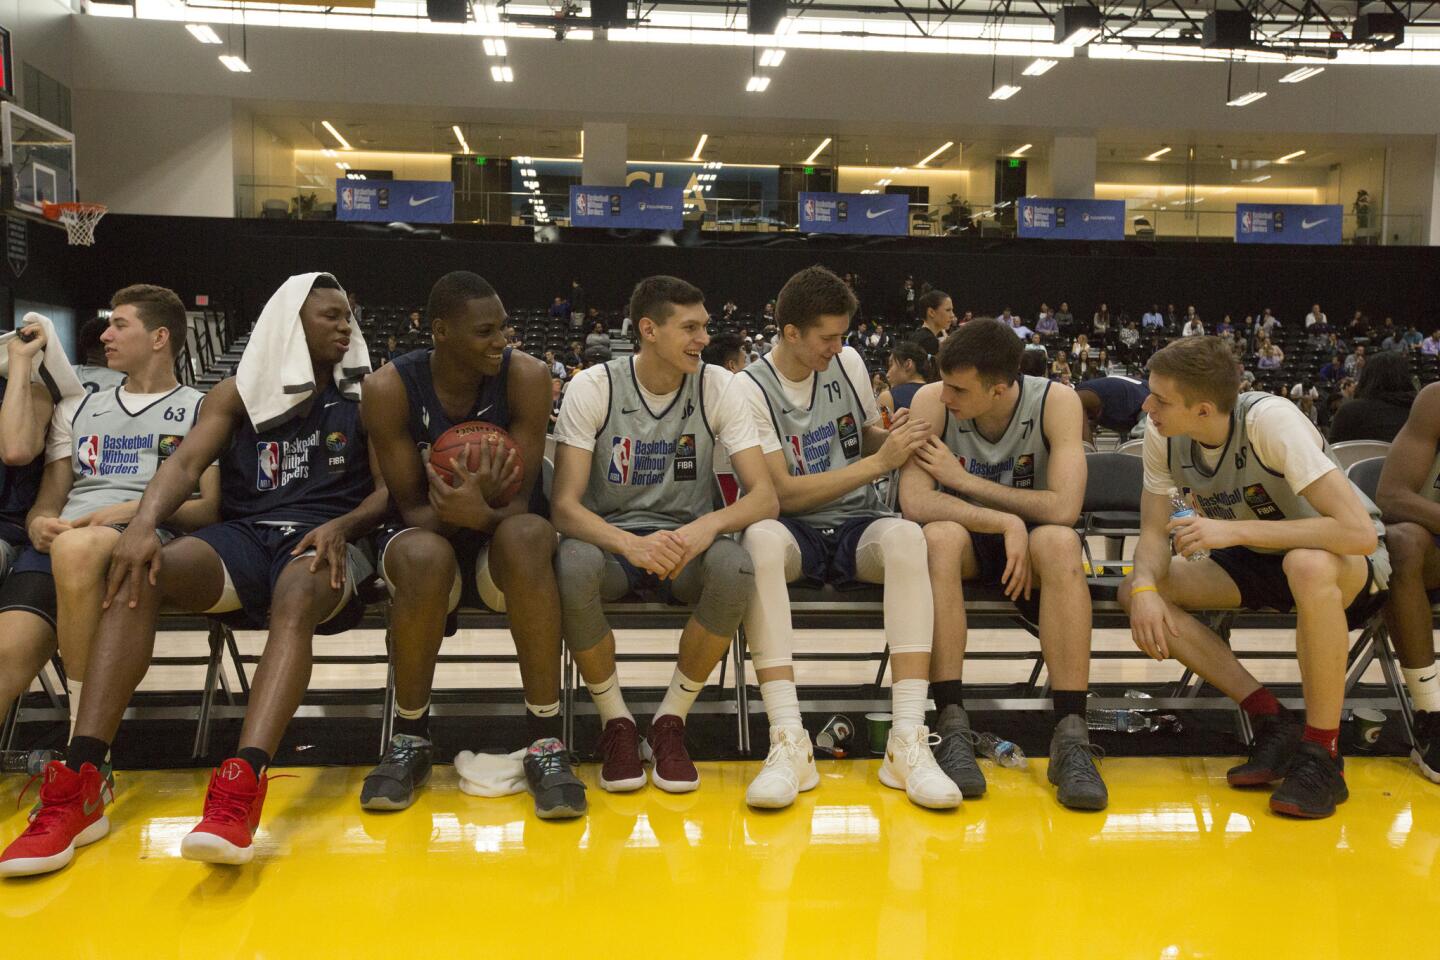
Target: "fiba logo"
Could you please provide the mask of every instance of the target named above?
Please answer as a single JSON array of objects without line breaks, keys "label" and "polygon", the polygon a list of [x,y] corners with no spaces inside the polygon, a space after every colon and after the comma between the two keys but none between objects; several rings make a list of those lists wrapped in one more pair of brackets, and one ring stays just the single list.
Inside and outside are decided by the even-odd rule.
[{"label": "fiba logo", "polygon": [[612,450],[608,476],[609,482],[620,484],[627,484],[630,476],[632,457],[632,440],[627,437],[613,437],[612,442]]},{"label": "fiba logo", "polygon": [[279,442],[257,442],[257,490],[262,491],[275,490],[280,484],[280,447]]},{"label": "fiba logo", "polygon": [[89,435],[77,438],[75,442],[75,450],[76,464],[81,475],[86,476],[98,476],[101,457],[101,437],[97,435]]},{"label": "fiba logo", "polygon": [[332,452],[339,453],[345,449],[347,442],[347,437],[343,432],[335,431],[328,434],[325,441],[327,449]]},{"label": "fiba logo", "polygon": [[647,206],[646,201],[639,201],[637,205],[638,210],[642,211],[646,210]]}]

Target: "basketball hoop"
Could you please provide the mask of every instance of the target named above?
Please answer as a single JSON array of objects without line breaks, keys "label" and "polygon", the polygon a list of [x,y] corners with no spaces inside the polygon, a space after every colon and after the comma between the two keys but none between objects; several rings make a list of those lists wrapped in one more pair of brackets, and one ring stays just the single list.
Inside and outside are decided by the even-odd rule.
[{"label": "basketball hoop", "polygon": [[58,204],[44,203],[43,208],[44,215],[48,220],[58,221],[66,228],[69,245],[93,245],[95,227],[108,210],[107,205],[95,203],[71,202]]}]

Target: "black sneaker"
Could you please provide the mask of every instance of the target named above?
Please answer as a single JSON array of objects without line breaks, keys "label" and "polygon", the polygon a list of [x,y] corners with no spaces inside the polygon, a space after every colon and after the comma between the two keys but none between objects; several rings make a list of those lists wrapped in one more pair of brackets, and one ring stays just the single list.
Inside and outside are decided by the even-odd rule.
[{"label": "black sneaker", "polygon": [[1094,761],[1101,751],[1090,743],[1085,718],[1072,713],[1062,719],[1055,729],[1051,742],[1047,773],[1049,782],[1057,787],[1057,799],[1065,807],[1076,810],[1096,811],[1103,810],[1108,804],[1108,791]]},{"label": "black sneaker", "polygon": [[940,742],[934,749],[934,757],[941,769],[960,789],[964,799],[975,799],[984,795],[988,784],[977,761],[975,751],[976,737],[970,725],[966,712],[958,705],[952,704],[939,711],[935,731],[941,737]]},{"label": "black sneaker", "polygon": [[1286,778],[1304,729],[1288,711],[1283,710],[1278,714],[1257,719],[1254,724],[1254,736],[1248,761],[1227,771],[1227,781],[1231,787],[1247,787],[1267,785]]},{"label": "black sneaker", "polygon": [[1422,712],[1415,714],[1415,742],[1412,749],[1411,758],[1419,767],[1422,775],[1432,782],[1440,783],[1440,712]]},{"label": "black sneaker", "polygon": [[432,771],[432,743],[424,738],[403,734],[396,734],[392,737],[389,749],[380,762],[365,778],[360,799],[363,808],[371,810],[403,810],[414,802],[415,791],[427,782]]},{"label": "black sneaker", "polygon": [[527,749],[523,762],[528,787],[535,800],[536,816],[542,819],[565,819],[583,816],[587,810],[586,787],[575,775],[572,768],[575,758],[558,738],[545,738],[535,742]]},{"label": "black sneaker", "polygon": [[1302,742],[1297,748],[1284,781],[1270,797],[1270,807],[1274,812],[1293,817],[1315,819],[1327,817],[1335,813],[1336,805],[1348,799],[1348,792],[1343,773],[1343,759],[1339,757],[1332,758],[1324,747],[1316,743]]}]

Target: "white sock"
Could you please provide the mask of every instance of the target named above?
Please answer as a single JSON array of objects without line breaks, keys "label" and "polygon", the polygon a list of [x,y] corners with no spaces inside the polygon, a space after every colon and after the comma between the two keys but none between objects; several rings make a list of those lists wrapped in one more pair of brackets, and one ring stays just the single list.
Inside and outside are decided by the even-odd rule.
[{"label": "white sock", "polygon": [[892,684],[892,730],[899,731],[924,724],[928,690],[928,681],[924,679],[895,680]]},{"label": "white sock", "polygon": [[685,719],[696,698],[704,686],[704,680],[695,681],[685,676],[677,666],[670,685],[655,716],[671,715]]},{"label": "white sock", "polygon": [[1440,669],[1435,662],[1425,667],[1412,669],[1401,666],[1401,670],[1412,700],[1414,711],[1440,712]]},{"label": "white sock", "polygon": [[528,713],[538,718],[546,718],[553,717],[559,714],[560,710],[560,703],[557,701],[551,704],[543,704],[539,705],[533,704],[526,700],[524,704]]},{"label": "white sock", "polygon": [[69,697],[69,740],[74,739],[82,688],[82,682],[77,680],[67,678]]},{"label": "white sock", "polygon": [[793,680],[779,679],[760,683],[760,692],[771,728],[788,727],[803,727],[796,685]]},{"label": "white sock", "polygon": [[613,672],[608,679],[592,685],[587,680],[587,687],[598,710],[602,726],[613,719],[620,718],[635,719],[627,708],[618,680],[618,672]]}]

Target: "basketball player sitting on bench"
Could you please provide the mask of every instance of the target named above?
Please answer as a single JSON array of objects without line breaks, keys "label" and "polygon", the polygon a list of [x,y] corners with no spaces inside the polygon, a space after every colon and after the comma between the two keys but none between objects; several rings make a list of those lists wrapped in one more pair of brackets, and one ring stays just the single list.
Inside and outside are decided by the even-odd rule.
[{"label": "basketball player sitting on bench", "polygon": [[[203,395],[193,388],[179,384],[174,375],[174,352],[187,336],[187,318],[183,304],[172,290],[139,284],[119,290],[110,301],[113,312],[99,338],[114,373],[126,383],[86,394],[69,423],[56,423],[50,432],[44,478],[29,517],[30,542],[0,589],[0,636],[5,646],[29,652],[28,662],[0,665],[0,704],[24,690],[57,648],[62,654],[73,724],[85,674],[91,640],[100,616],[111,552],[160,464],[173,454],[193,426]],[[211,465],[200,478],[200,497],[187,500],[155,533],[163,540],[219,520],[219,470]],[[27,329],[43,342],[44,333],[36,326]]]},{"label": "basketball player sitting on bench", "polygon": [[[249,862],[269,780],[263,773],[308,685],[315,627],[343,612],[351,615],[354,584],[347,542],[366,535],[385,514],[388,497],[383,485],[374,482],[358,402],[342,391],[335,374],[358,332],[339,284],[327,273],[291,277],[264,309],[235,376],[213,388],[186,440],[155,475],[112,555],[104,613],[92,649],[76,729],[64,764],[52,763],[46,770],[40,808],[30,826],[0,857],[12,873],[45,873],[67,865],[76,846],[99,840],[108,832],[100,770],[130,697],[149,668],[160,604],[214,614],[242,611],[252,627],[270,626],[263,657],[253,679],[238,752],[212,774],[201,821],[180,845],[185,859],[234,864]],[[314,389],[286,418],[257,430],[250,406],[275,402],[271,396],[241,397],[252,364],[277,365],[283,361],[263,348],[270,325],[301,325]],[[155,531],[190,496],[206,467],[220,460],[222,521],[163,546]]]},{"label": "basketball player sitting on bench", "polygon": [[1385,540],[1393,564],[1385,616],[1415,712],[1415,740],[1411,756],[1425,778],[1440,784],[1440,671],[1436,667],[1432,606],[1427,592],[1440,589],[1440,480],[1440,384],[1429,384],[1418,394],[1406,422],[1387,454],[1375,497],[1387,520]]},{"label": "basketball player sitting on bench", "polygon": [[873,483],[900,467],[929,434],[927,425],[900,412],[901,423],[888,434],[883,430],[863,359],[843,342],[858,302],[844,282],[829,270],[813,266],[790,277],[776,300],[776,321],[782,329],[774,349],[738,379],[735,397],[762,427],[762,448],[781,503],[781,519],[761,521],[747,529],[743,541],[755,564],[754,591],[743,622],[771,726],[769,755],[745,796],[750,806],[787,807],[799,792],[818,785],[810,740],[802,725],[792,665],[793,635],[786,584],[804,577],[813,584],[883,583],[886,638],[891,657],[893,721],[879,778],[887,786],[905,791],[912,802],[925,808],[952,809],[961,803],[961,792],[936,765],[924,720],[933,622],[932,598],[926,576],[926,542],[919,527],[888,510]]},{"label": "basketball player sitting on bench", "polygon": [[[1345,681],[1348,630],[1373,612],[1390,573],[1378,510],[1345,476],[1323,438],[1302,412],[1289,400],[1258,392],[1239,394],[1239,375],[1229,346],[1216,336],[1176,340],[1150,358],[1141,525],[1133,572],[1118,593],[1137,645],[1154,659],[1176,658],[1241,705],[1255,726],[1249,761],[1227,771],[1231,786],[1257,786],[1284,781],[1269,799],[1272,811],[1309,819],[1329,816],[1348,796],[1337,744]],[[1187,611],[1266,607],[1297,615],[1296,643],[1307,713],[1304,729],[1242,665],[1223,640]],[[1194,512],[1174,519],[1170,491],[1184,497]]]},{"label": "basketball player sitting on bench", "polygon": [[924,525],[935,611],[935,636],[930,675],[940,740],[936,759],[968,798],[983,795],[987,784],[975,760],[972,731],[961,698],[961,678],[967,635],[962,579],[1002,588],[1009,599],[1029,605],[1037,588],[1039,636],[1052,690],[1056,722],[1046,772],[1061,805],[1077,810],[1100,810],[1108,804],[1108,793],[1093,760],[1086,719],[1092,616],[1079,539],[1073,527],[1082,505],[1087,475],[1081,436],[1083,412],[1073,389],[1019,373],[1024,346],[1003,322],[976,318],[948,336],[937,359],[942,381],[922,387],[912,402],[911,415],[935,426],[935,433],[902,470],[899,493],[906,516]]},{"label": "basketball player sitting on bench", "polygon": [[[727,396],[736,375],[701,361],[708,319],[701,291],[679,278],[661,276],[644,279],[634,289],[628,310],[641,346],[639,355],[619,357],[579,373],[567,389],[560,413],[552,510],[562,535],[556,563],[562,605],[563,633],[601,717],[601,786],[608,791],[638,790],[646,781],[636,724],[624,701],[616,672],[615,641],[601,606],[636,590],[695,606],[680,639],[678,663],[667,692],[649,727],[644,751],[653,760],[655,785],[670,792],[694,791],[700,780],[684,743],[685,717],[739,627],[753,576],[751,560],[739,542],[724,536],[776,515],[778,506],[751,415]],[[714,451],[717,439],[727,449],[745,492],[734,504],[715,511]]]},{"label": "basketball player sitting on bench", "polygon": [[[540,818],[580,817],[586,810],[585,788],[570,768],[560,713],[560,602],[552,562],[556,531],[544,517],[540,476],[551,401],[551,376],[544,363],[505,345],[506,311],[492,285],[476,274],[462,271],[446,274],[431,289],[427,309],[435,347],[402,355],[367,379],[362,406],[369,437],[404,526],[381,546],[380,571],[392,593],[391,624],[396,692],[395,732],[388,753],[365,781],[360,801],[366,809],[404,809],[430,774],[432,750],[428,719],[436,660],[444,635],[454,629],[446,618],[462,602],[507,612],[520,663],[530,745],[523,766]],[[455,487],[427,473],[426,457],[435,441],[455,425],[482,420],[510,433],[520,456],[505,455],[477,434],[478,468],[472,475],[457,456]],[[491,506],[520,475],[519,463],[525,465],[518,492],[503,506]]]}]

